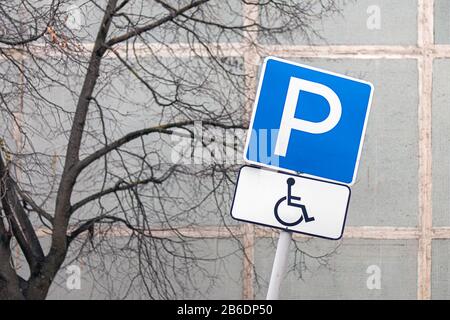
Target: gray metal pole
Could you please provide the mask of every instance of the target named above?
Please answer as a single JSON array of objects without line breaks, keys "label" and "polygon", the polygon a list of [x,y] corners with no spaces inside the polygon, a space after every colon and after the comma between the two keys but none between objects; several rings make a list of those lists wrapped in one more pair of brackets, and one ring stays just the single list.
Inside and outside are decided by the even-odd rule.
[{"label": "gray metal pole", "polygon": [[281,231],[278,242],[271,275],[269,286],[267,294],[267,300],[277,300],[279,297],[279,293],[282,279],[285,274],[288,257],[288,250],[290,242],[292,238],[292,233],[288,231]]}]

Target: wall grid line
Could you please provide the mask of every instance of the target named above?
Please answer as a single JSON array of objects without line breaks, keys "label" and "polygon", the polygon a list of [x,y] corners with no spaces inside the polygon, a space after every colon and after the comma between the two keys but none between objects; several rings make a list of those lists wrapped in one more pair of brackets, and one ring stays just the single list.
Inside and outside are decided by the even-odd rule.
[{"label": "wall grid line", "polygon": [[420,233],[418,251],[418,273],[417,298],[422,300],[425,299],[431,299],[431,271],[432,263],[431,259],[432,241],[432,148],[431,134],[432,126],[431,120],[432,116],[432,88],[433,66],[433,59],[430,55],[434,45],[434,21],[433,16],[434,12],[434,0],[419,0],[418,5],[418,44],[422,52],[422,56],[419,60],[419,102],[418,117],[419,139],[419,197],[418,201],[419,205],[419,224]]}]

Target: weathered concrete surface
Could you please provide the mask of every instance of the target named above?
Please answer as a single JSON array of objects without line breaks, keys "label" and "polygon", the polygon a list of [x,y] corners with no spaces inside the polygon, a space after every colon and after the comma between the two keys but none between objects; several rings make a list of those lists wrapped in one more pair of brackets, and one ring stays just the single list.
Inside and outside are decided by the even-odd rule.
[{"label": "weathered concrete surface", "polygon": [[[380,241],[351,239],[337,242],[315,239],[305,243],[298,242],[298,247],[306,252],[306,254],[295,253],[295,247],[291,244],[290,251],[288,272],[282,284],[281,293],[281,298],[286,299],[412,299],[416,298],[417,278],[417,261],[416,257],[417,241],[411,240],[384,240]],[[268,239],[262,239],[257,242],[255,257],[257,272],[260,277],[257,281],[257,298],[264,298],[267,291],[267,286],[270,275],[276,243]],[[381,276],[379,289],[366,284],[371,281],[374,274],[374,270],[379,270]]]}]

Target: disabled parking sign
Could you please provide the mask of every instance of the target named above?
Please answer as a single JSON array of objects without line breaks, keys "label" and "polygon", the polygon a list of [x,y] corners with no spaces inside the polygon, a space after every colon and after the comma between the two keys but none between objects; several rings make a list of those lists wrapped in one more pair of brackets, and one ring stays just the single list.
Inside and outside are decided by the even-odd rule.
[{"label": "disabled parking sign", "polygon": [[272,168],[351,185],[355,182],[373,91],[373,86],[368,82],[269,56],[264,62],[244,153],[245,160],[249,163]]},{"label": "disabled parking sign", "polygon": [[[249,163],[257,166],[243,166],[240,170],[231,208],[231,216],[237,220],[283,229],[280,233],[267,295],[267,299],[277,299],[282,276],[287,262],[287,255],[292,232],[336,240],[342,237],[346,220],[351,191],[350,187],[355,181],[373,93],[373,85],[367,82],[346,76],[269,56],[264,62],[244,152],[244,159]],[[267,167],[277,170],[268,170],[260,167]]]},{"label": "disabled parking sign", "polygon": [[346,185],[322,181],[305,177],[247,166],[243,166],[240,170],[230,215],[235,219],[277,228],[284,230],[335,240],[342,237],[350,198],[350,188]]}]

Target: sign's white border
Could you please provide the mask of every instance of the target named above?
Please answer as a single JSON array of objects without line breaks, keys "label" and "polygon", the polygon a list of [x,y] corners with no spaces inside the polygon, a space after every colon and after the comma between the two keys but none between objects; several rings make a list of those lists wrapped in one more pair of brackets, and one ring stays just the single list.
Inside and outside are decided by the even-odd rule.
[{"label": "sign's white border", "polygon": [[[369,82],[344,75],[298,63],[272,56],[269,56],[264,59],[256,95],[249,128],[247,134],[246,142],[243,156],[245,162],[255,165],[288,172],[308,177],[317,178],[326,181],[336,182],[341,184],[352,185],[355,183],[357,173],[359,166],[362,149],[367,126],[368,119],[371,107],[374,88],[373,84]],[[247,159],[248,149],[255,116],[257,109],[261,89],[265,74],[266,63],[270,60],[274,60],[312,70],[351,80],[369,85],[371,89],[367,110],[362,133],[355,167],[353,174],[352,181],[348,183],[342,181],[329,179],[322,177],[303,173],[273,165],[258,162]]]}]

